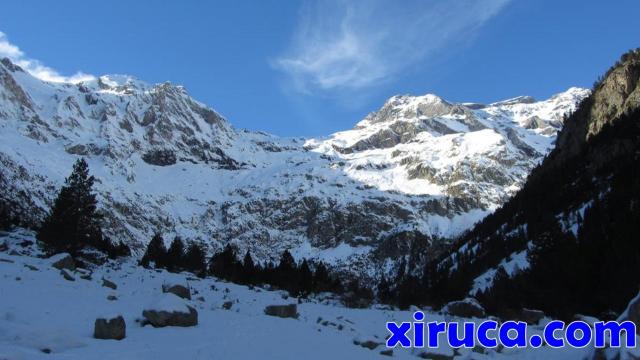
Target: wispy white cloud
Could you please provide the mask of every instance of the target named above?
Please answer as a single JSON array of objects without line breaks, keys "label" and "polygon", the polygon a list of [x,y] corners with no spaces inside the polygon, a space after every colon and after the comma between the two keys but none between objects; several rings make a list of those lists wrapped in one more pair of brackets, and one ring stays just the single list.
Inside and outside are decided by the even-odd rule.
[{"label": "wispy white cloud", "polygon": [[382,83],[409,66],[436,56],[439,51],[468,39],[488,20],[500,12],[510,0],[410,0],[400,1],[370,0],[364,1],[329,0],[307,2],[301,10],[299,22],[288,50],[273,62],[274,67],[286,73],[292,81],[297,91],[308,93],[335,90],[360,90]]},{"label": "wispy white cloud", "polygon": [[21,51],[19,47],[9,42],[7,36],[2,32],[0,32],[0,58],[8,58],[14,63],[18,65],[34,76],[45,81],[55,82],[76,83],[83,81],[94,79],[95,77],[91,75],[79,72],[71,76],[67,76],[61,75],[58,71],[46,66],[39,61],[34,59],[28,58],[23,51]]}]

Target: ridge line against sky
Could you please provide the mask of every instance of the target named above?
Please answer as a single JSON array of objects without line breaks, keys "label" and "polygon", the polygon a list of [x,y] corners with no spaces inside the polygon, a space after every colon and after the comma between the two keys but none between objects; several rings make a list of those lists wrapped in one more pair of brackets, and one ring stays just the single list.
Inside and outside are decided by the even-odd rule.
[{"label": "ridge line against sky", "polygon": [[44,65],[41,61],[27,57],[25,53],[16,45],[11,43],[5,33],[0,30],[0,58],[8,58],[15,64],[19,66],[34,76],[45,81],[60,83],[77,83],[90,80],[95,79],[95,76],[83,73],[81,70],[70,76],[66,76],[62,75],[56,70]]},{"label": "ridge line against sky", "polygon": [[24,0],[4,4],[0,19],[0,56],[7,56],[38,77],[50,81],[78,81],[105,74],[129,74],[149,83],[171,82],[185,86],[193,97],[222,113],[235,127],[266,131],[281,136],[321,136],[351,128],[369,113],[380,108],[389,97],[399,94],[421,95],[431,93],[453,102],[489,103],[522,95],[543,99],[572,87],[588,87],[626,50],[640,46],[640,27],[634,26],[640,3],[636,0],[613,0],[608,3],[572,0],[560,2],[548,0],[408,0],[398,1],[294,0],[287,2],[276,0],[201,3],[197,1],[168,2],[115,0],[107,3],[75,3],[65,7],[53,2]]}]

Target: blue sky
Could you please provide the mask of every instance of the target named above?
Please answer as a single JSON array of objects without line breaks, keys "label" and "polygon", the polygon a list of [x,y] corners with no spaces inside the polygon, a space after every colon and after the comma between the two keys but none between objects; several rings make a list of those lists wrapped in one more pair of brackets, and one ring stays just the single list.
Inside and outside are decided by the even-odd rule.
[{"label": "blue sky", "polygon": [[628,49],[640,46],[639,1],[635,0],[407,0],[301,1],[295,0],[173,1],[21,1],[3,2],[0,21],[0,55],[9,53],[27,62],[43,76],[63,78],[81,73],[96,75],[119,73],[130,74],[151,83],[168,81],[185,86],[194,97],[221,112],[237,127],[262,130],[283,136],[318,136],[350,128],[368,113],[377,109],[392,95],[435,93],[451,101],[490,102],[520,95],[530,95],[542,99],[573,86],[587,87]]}]

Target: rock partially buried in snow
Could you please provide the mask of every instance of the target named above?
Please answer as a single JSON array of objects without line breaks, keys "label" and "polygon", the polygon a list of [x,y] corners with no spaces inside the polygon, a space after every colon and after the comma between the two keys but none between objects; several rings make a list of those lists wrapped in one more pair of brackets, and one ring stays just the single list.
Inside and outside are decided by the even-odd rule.
[{"label": "rock partially buried in snow", "polygon": [[475,317],[480,318],[485,316],[485,310],[477,300],[473,298],[467,298],[460,301],[454,301],[447,304],[442,310],[444,312],[454,316],[461,317],[470,318]]},{"label": "rock partially buried in snow", "polygon": [[24,268],[25,267],[32,271],[38,271],[40,270],[36,267],[32,265],[28,264],[24,264]]},{"label": "rock partially buried in snow", "polygon": [[287,305],[270,305],[266,307],[264,311],[266,315],[274,316],[284,318],[298,318],[297,308],[297,304],[289,304]]},{"label": "rock partially buried in snow", "polygon": [[165,293],[150,304],[143,310],[143,315],[148,323],[155,327],[162,327],[171,326],[186,327],[198,325],[198,313],[194,308],[186,304],[183,299],[172,293]]},{"label": "rock partially buried in snow", "polygon": [[543,311],[523,308],[521,312],[520,311],[520,315],[519,319],[522,321],[526,321],[525,322],[530,325],[534,325],[536,324],[545,317],[545,315]]},{"label": "rock partially buried in snow", "polygon": [[117,285],[113,282],[104,278],[102,278],[102,286],[105,287],[111,288],[111,289],[115,290],[117,289]]},{"label": "rock partially buried in snow", "polygon": [[233,301],[225,301],[222,306],[222,308],[226,310],[230,310],[231,309],[233,305]]},{"label": "rock partially buried in snow", "polygon": [[125,338],[126,334],[126,324],[124,318],[121,316],[117,316],[117,317],[109,319],[100,318],[95,321],[94,330],[94,338],[99,339],[106,339],[121,340]]},{"label": "rock partially buried in snow", "polygon": [[433,360],[450,360],[454,359],[454,355],[452,351],[451,354],[438,353],[436,352],[424,351],[418,354],[418,358]]},{"label": "rock partially buried in snow", "polygon": [[368,349],[373,350],[382,345],[381,343],[373,340],[366,340],[362,341],[358,339],[356,339],[352,342],[355,344]]},{"label": "rock partially buried in snow", "polygon": [[74,271],[76,267],[74,259],[72,258],[70,254],[66,253],[60,253],[50,257],[51,266],[57,269],[61,270],[65,269]]},{"label": "rock partially buried in snow", "polygon": [[191,295],[190,290],[188,285],[178,284],[166,284],[162,286],[162,289],[164,293],[171,293],[176,295],[184,299],[191,300]]},{"label": "rock partially buried in snow", "polygon": [[64,279],[70,281],[75,281],[75,277],[73,275],[69,270],[65,269],[61,269],[60,272]]},{"label": "rock partially buried in snow", "polygon": [[76,268],[76,272],[78,273],[80,278],[88,281],[92,280],[92,272],[89,270],[80,268]]}]

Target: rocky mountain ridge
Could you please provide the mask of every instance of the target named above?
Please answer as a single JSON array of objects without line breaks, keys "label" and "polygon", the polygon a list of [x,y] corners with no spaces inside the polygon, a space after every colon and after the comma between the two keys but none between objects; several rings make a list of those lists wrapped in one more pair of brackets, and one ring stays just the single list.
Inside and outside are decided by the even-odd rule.
[{"label": "rocky mountain ridge", "polygon": [[241,250],[250,249],[259,260],[275,259],[284,249],[291,249],[295,256],[320,259],[354,271],[373,272],[389,268],[412,248],[423,247],[427,254],[438,252],[447,243],[443,240],[457,235],[500,205],[519,188],[530,171],[550,150],[564,115],[589,94],[587,90],[574,88],[543,102],[524,97],[487,105],[450,103],[434,95],[392,97],[379,111],[372,113],[350,130],[321,139],[279,138],[259,132],[235,129],[222,115],[191,98],[183,87],[166,84],[150,85],[128,76],[107,76],[77,84],[55,84],[38,80],[4,58],[0,65],[0,183],[5,191],[0,200],[11,203],[16,213],[33,225],[41,221],[55,193],[77,157],[86,157],[95,176],[107,234],[140,250],[155,232],[186,237],[217,249],[230,242]]}]

